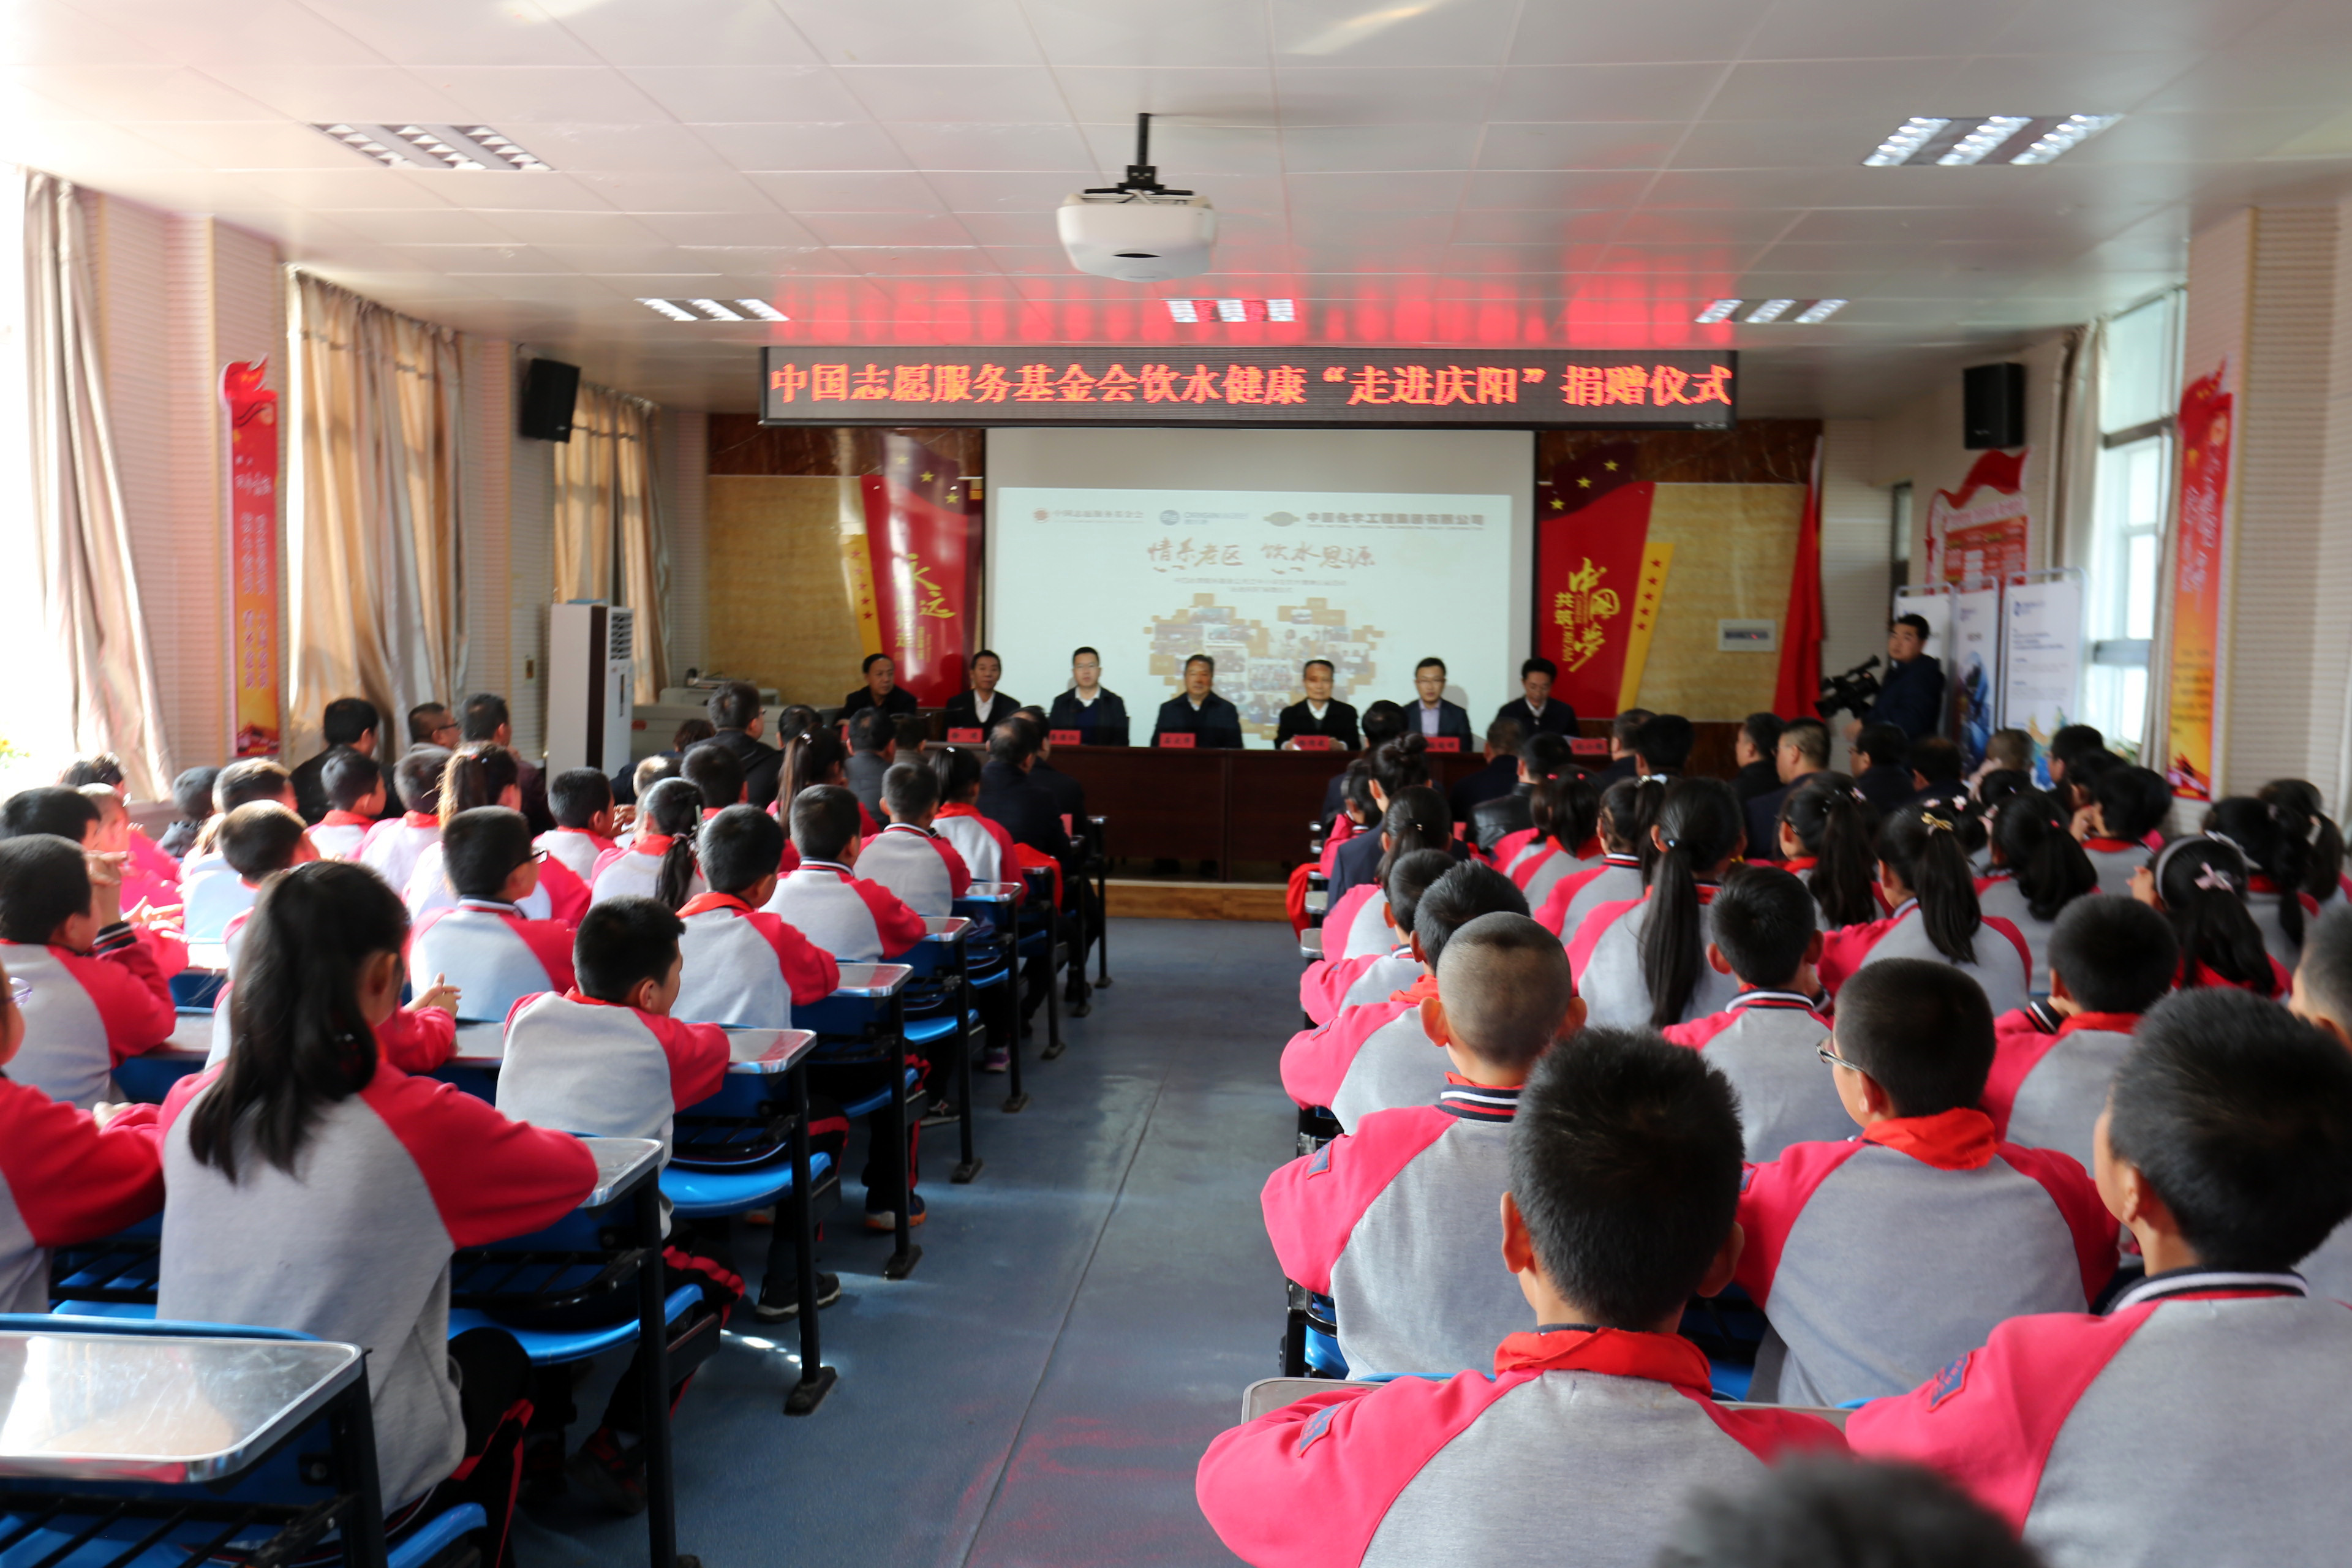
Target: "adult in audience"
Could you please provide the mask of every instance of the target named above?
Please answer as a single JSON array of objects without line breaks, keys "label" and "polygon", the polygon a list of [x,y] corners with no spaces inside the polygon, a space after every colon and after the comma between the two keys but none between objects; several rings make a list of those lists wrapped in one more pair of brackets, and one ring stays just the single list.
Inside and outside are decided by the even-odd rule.
[{"label": "adult in audience", "polygon": [[[330,808],[321,773],[328,756],[339,747],[348,747],[372,758],[376,755],[380,742],[378,731],[380,715],[373,704],[362,698],[347,697],[330,701],[322,712],[323,750],[292,770],[297,808],[306,824],[316,825]],[[391,815],[397,815],[397,806],[390,807]]]},{"label": "adult in audience", "polygon": [[1408,728],[1428,738],[1454,737],[1467,744],[1475,736],[1465,710],[1443,697],[1447,679],[1447,668],[1443,659],[1432,657],[1422,659],[1414,669],[1415,701],[1403,705],[1408,718]]},{"label": "adult in audience", "polygon": [[1777,764],[1776,753],[1782,723],[1776,714],[1761,711],[1749,714],[1743,721],[1735,743],[1735,759],[1740,767],[1733,782],[1735,793],[1743,805],[1780,787],[1781,782]]},{"label": "adult in audience", "polygon": [[[479,692],[466,700],[460,714],[461,738],[467,745],[490,742],[514,752],[509,707],[502,696]],[[535,835],[551,831],[555,825],[546,803],[546,781],[541,768],[518,753],[520,805]]]},{"label": "adult in audience", "polygon": [[1913,740],[1936,733],[1941,728],[1944,706],[1945,677],[1938,660],[1923,650],[1931,627],[1924,616],[1915,613],[1897,617],[1890,626],[1887,647],[1889,668],[1877,698],[1866,712],[1848,724],[1845,734],[1850,741],[1858,736],[1866,724],[1891,723]]},{"label": "adult in audience", "polygon": [[1826,727],[1819,719],[1802,718],[1782,727],[1776,752],[1776,767],[1782,783],[1780,788],[1746,801],[1748,829],[1747,858],[1752,860],[1780,859],[1778,822],[1783,805],[1799,781],[1828,768],[1829,739]]},{"label": "adult in audience", "polygon": [[1524,660],[1521,670],[1522,696],[1499,707],[1495,718],[1514,720],[1521,724],[1523,739],[1538,732],[1549,732],[1572,738],[1579,733],[1577,714],[1564,702],[1551,700],[1551,692],[1559,672],[1552,660],[1539,656]]},{"label": "adult in audience", "polygon": [[461,741],[461,727],[446,705],[436,701],[428,701],[411,708],[406,716],[408,746],[428,745],[453,752]]},{"label": "adult in audience", "polygon": [[1510,795],[1521,781],[1517,752],[1528,732],[1518,720],[1499,714],[1487,728],[1485,743],[1486,766],[1457,780],[1448,792],[1448,805],[1456,822],[1467,819],[1478,805]]},{"label": "adult in audience", "polygon": [[1213,691],[1215,662],[1209,655],[1194,654],[1183,665],[1183,690],[1160,706],[1150,743],[1156,747],[1163,734],[1188,733],[1194,735],[1196,747],[1240,749],[1244,743],[1238,713],[1232,703]]},{"label": "adult in audience", "polygon": [[1916,792],[1908,762],[1910,738],[1899,726],[1880,722],[1867,723],[1853,738],[1852,771],[1857,786],[1873,806],[1884,814],[1907,803]]},{"label": "adult in audience", "polygon": [[1302,670],[1303,700],[1284,709],[1277,718],[1276,749],[1293,749],[1290,742],[1301,736],[1328,738],[1339,748],[1353,751],[1362,744],[1356,709],[1333,698],[1335,669],[1329,660],[1318,658],[1307,661]]},{"label": "adult in audience", "polygon": [[1054,802],[1056,812],[1067,820],[1074,837],[1079,834],[1077,825],[1086,819],[1086,805],[1084,786],[1076,779],[1051,765],[1052,746],[1045,711],[1034,705],[1026,705],[1018,710],[1020,716],[1028,721],[1034,729],[1038,742],[1035,756],[1028,775],[1030,782],[1045,790]]},{"label": "adult in audience", "polygon": [[1611,760],[1608,765],[1593,773],[1591,781],[1598,791],[1604,791],[1617,782],[1634,777],[1637,770],[1633,743],[1635,736],[1643,726],[1657,716],[1653,710],[1632,707],[1612,719],[1609,744]]},{"label": "adult in audience", "polygon": [[[1381,699],[1366,706],[1361,716],[1362,741],[1366,754],[1405,733],[1406,715],[1399,704]],[[1330,824],[1339,814],[1344,795],[1348,770],[1343,768],[1328,782],[1320,819]]]},{"label": "adult in audience", "polygon": [[764,715],[758,689],[748,681],[731,680],[719,685],[706,700],[706,711],[714,731],[709,742],[730,752],[741,766],[749,804],[763,810],[774,801],[782,753],[763,742]]},{"label": "adult in audience", "polygon": [[1100,685],[1101,660],[1096,648],[1083,646],[1073,652],[1070,688],[1055,698],[1049,713],[1048,729],[1078,731],[1083,744],[1110,746],[1129,745],[1129,722],[1122,699]]},{"label": "adult in audience", "polygon": [[972,728],[990,734],[1021,706],[1017,699],[997,689],[1002,672],[1002,658],[992,650],[983,649],[974,654],[970,663],[971,687],[950,698],[945,708],[944,721],[946,729]]},{"label": "adult in audience", "polygon": [[896,724],[891,715],[880,709],[868,708],[855,714],[848,722],[850,752],[845,766],[845,783],[876,820],[884,820],[883,779],[898,756]]},{"label": "adult in audience", "polygon": [[1030,778],[1043,737],[1030,721],[1009,715],[990,740],[977,805],[980,814],[1001,826],[1015,843],[1051,858],[1060,868],[1065,910],[1077,918],[1078,932],[1073,943],[1073,962],[1068,973],[1067,999],[1075,1016],[1085,1016],[1087,988],[1084,980],[1087,929],[1093,922],[1086,917],[1088,886],[1079,876],[1083,856],[1065,828],[1052,795]]},{"label": "adult in audience", "polygon": [[919,705],[912,693],[897,685],[895,661],[888,654],[876,653],[866,656],[861,667],[866,684],[845,696],[841,709],[843,718],[867,708],[878,708],[890,714],[917,712]]}]

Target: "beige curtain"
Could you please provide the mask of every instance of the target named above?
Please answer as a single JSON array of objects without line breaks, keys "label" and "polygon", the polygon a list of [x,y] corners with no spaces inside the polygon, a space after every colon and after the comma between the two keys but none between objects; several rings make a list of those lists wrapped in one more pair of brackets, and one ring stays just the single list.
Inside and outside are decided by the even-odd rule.
[{"label": "beige curtain", "polygon": [[315,277],[296,272],[289,284],[297,435],[289,532],[293,665],[286,756],[298,761],[319,750],[320,714],[329,700],[362,695],[380,709],[393,735],[404,735],[403,714],[419,702],[461,700],[455,688],[465,655],[464,587],[460,567],[462,382],[457,333],[398,313]]},{"label": "beige curtain", "polygon": [[666,602],[668,585],[668,559],[655,463],[659,406],[647,401],[583,382],[575,404],[571,440],[555,446],[553,576],[556,600],[599,599],[630,606],[635,615],[635,701],[651,704],[667,680]]},{"label": "beige curtain", "polygon": [[[111,750],[121,758],[131,793],[145,799],[161,799],[174,767],[165,752],[152,650],[130,546],[97,332],[94,277],[82,209],[74,186],[45,173],[24,172],[25,357],[27,374],[26,419],[38,573],[46,628],[64,680],[75,751]],[[181,584],[183,591],[206,592],[202,584]]]}]

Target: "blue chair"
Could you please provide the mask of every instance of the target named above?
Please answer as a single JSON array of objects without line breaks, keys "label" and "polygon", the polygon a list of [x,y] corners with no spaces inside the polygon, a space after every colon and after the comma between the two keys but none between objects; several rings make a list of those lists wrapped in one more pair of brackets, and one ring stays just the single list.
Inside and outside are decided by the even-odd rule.
[{"label": "blue chair", "polygon": [[1066,1047],[1062,1034],[1058,975],[1069,959],[1066,946],[1060,941],[1060,914],[1054,899],[1055,877],[1053,867],[1024,868],[1022,874],[1028,894],[1021,909],[1016,948],[1023,970],[1033,983],[1043,985],[1047,1014],[1047,1045],[1040,1054],[1040,1060],[1056,1060]]},{"label": "blue chair", "polygon": [[941,1060],[937,1047],[950,1040],[961,1157],[950,1176],[953,1184],[969,1184],[983,1166],[975,1151],[970,1036],[977,1018],[967,971],[966,947],[973,923],[967,916],[926,920],[931,933],[904,957],[913,972],[907,988],[907,1037],[908,1045],[936,1065]]},{"label": "blue chair", "polygon": [[[912,972],[908,964],[843,964],[841,984],[831,995],[794,1011],[794,1026],[814,1031],[822,1041],[815,1059],[828,1063],[879,1063],[887,1066],[882,1087],[844,1110],[852,1118],[890,1110],[888,1131],[900,1171],[899,1192],[911,1193],[908,1165],[908,1105],[919,1077],[907,1063],[906,983]],[[882,1268],[883,1278],[894,1280],[907,1278],[920,1258],[921,1249],[911,1242],[910,1203],[900,1203],[896,1215],[896,1248]]]},{"label": "blue chair", "polygon": [[137,1056],[127,1058],[116,1065],[111,1075],[118,1090],[128,1102],[161,1104],[181,1079],[203,1070],[203,1060],[176,1052],[167,1054]]},{"label": "blue chair", "polygon": [[953,906],[953,912],[974,922],[965,935],[964,954],[966,983],[975,1008],[984,996],[998,1015],[990,1030],[1006,1042],[1009,1073],[1008,1094],[1002,1107],[1008,1115],[1024,1110],[1030,1099],[1024,1087],[1015,1007],[1010,984],[1013,976],[1017,927],[1014,885],[1008,883],[974,883]]},{"label": "blue chair", "polygon": [[1329,1296],[1311,1292],[1294,1282],[1286,1282],[1288,1298],[1283,1362],[1284,1376],[1347,1378],[1348,1365],[1337,1344],[1336,1312]]}]

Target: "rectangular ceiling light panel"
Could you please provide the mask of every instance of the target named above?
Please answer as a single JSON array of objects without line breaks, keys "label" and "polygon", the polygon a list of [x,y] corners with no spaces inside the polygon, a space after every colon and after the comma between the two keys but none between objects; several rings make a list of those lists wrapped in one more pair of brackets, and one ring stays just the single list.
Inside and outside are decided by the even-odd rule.
[{"label": "rectangular ceiling light panel", "polygon": [[1740,299],[1716,300],[1693,319],[1696,324],[1715,324],[1722,322],[1736,313],[1743,302]]},{"label": "rectangular ceiling light panel", "polygon": [[2047,163],[2119,121],[2119,115],[2077,113],[2064,116],[1988,115],[1949,117],[1913,116],[1862,161],[1864,167],[1926,165],[1964,167],[1990,162],[2025,165]]},{"label": "rectangular ceiling light panel", "polygon": [[339,143],[389,167],[476,172],[552,172],[550,166],[492,127],[405,123],[314,122],[314,129]]},{"label": "rectangular ceiling light panel", "polygon": [[678,300],[642,297],[636,301],[672,321],[698,323],[705,322],[788,321],[791,318],[764,300],[744,299],[729,301],[702,298]]},{"label": "rectangular ceiling light panel", "polygon": [[1258,321],[1292,322],[1297,319],[1295,300],[1194,299],[1169,299],[1163,300],[1172,321],[1182,324]]}]

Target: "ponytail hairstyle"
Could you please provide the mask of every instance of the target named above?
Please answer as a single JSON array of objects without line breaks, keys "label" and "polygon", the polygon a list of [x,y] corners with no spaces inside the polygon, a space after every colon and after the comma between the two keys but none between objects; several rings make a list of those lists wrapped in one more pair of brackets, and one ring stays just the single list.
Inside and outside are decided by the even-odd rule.
[{"label": "ponytail hairstyle", "polygon": [[2222,837],[2244,853],[2251,870],[2269,879],[2277,892],[2280,926],[2288,940],[2299,948],[2304,939],[2305,915],[2300,898],[2310,877],[2312,825],[2310,817],[2293,804],[2233,795],[2216,803],[2206,815],[2202,829],[2208,836]]},{"label": "ponytail hairstyle", "polygon": [[237,980],[229,998],[231,1047],[217,1081],[199,1098],[187,1118],[193,1156],[236,1181],[241,1152],[292,1174],[322,1111],[366,1088],[378,1068],[378,1045],[358,995],[362,968],[377,954],[403,952],[410,931],[407,912],[400,899],[372,871],[359,864],[321,860],[296,866],[266,882],[243,930]]},{"label": "ponytail hairstyle", "polygon": [[1652,999],[1651,1026],[1661,1028],[1680,1022],[1705,970],[1705,947],[1698,882],[1702,875],[1712,877],[1740,852],[1744,837],[1744,814],[1730,785],[1714,778],[1692,777],[1657,787],[1664,798],[1654,826],[1664,842],[1649,880],[1646,914],[1640,938],[1641,968]]},{"label": "ponytail hairstyle", "polygon": [[792,801],[805,788],[839,782],[839,775],[845,767],[846,752],[835,730],[819,725],[793,738],[783,746],[776,814],[781,820],[787,818]]},{"label": "ponytail hairstyle", "polygon": [[520,764],[512,751],[493,742],[470,742],[450,756],[445,767],[436,808],[440,826],[446,829],[453,817],[461,811],[506,804],[501,798],[508,788],[520,788]]},{"label": "ponytail hairstyle", "polygon": [[1382,743],[1370,753],[1371,774],[1392,806],[1402,794],[1409,788],[1430,785],[1433,782],[1425,759],[1426,739],[1415,731]]},{"label": "ponytail hairstyle", "polygon": [[1636,827],[1636,847],[1641,858],[1644,885],[1648,886],[1654,874],[1659,855],[1651,831],[1660,821],[1668,784],[1662,775],[1639,775],[1626,782],[1633,786],[1633,818]]},{"label": "ponytail hairstyle", "polygon": [[1444,797],[1429,785],[1413,785],[1391,796],[1381,830],[1388,837],[1388,846],[1377,867],[1376,880],[1384,888],[1394,862],[1407,854],[1424,849],[1453,850],[1453,826],[1450,812]]},{"label": "ponytail hairstyle", "polygon": [[1565,854],[1574,856],[1595,834],[1601,804],[1600,796],[1585,776],[1573,771],[1565,771],[1544,778],[1535,788],[1529,807],[1544,835]]},{"label": "ponytail hairstyle", "polygon": [[2151,868],[2156,895],[2179,940],[2180,951],[2179,987],[2186,989],[2201,985],[2200,969],[2267,997],[2277,994],[2276,978],[2260,931],[2242,900],[2251,878],[2247,860],[2236,846],[2220,837],[2200,835],[2176,839],[2158,854]]},{"label": "ponytail hairstyle", "polygon": [[2323,904],[2339,893],[2346,855],[2345,841],[2339,826],[2326,816],[2321,795],[2312,784],[2299,779],[2281,779],[2266,784],[2256,797],[2265,804],[2301,813],[2312,825],[2309,841],[2311,851],[2306,879],[2303,890]]},{"label": "ponytail hairstyle", "polygon": [[[2172,809],[2171,789],[2160,773],[2142,766],[2122,766],[2100,771],[2094,789],[2105,836],[2137,844],[2163,826]],[[2268,785],[2262,798],[2270,799],[2269,790],[2282,785]]]},{"label": "ponytail hairstyle", "polygon": [[1803,878],[1824,920],[1831,928],[1864,923],[1879,918],[1881,911],[1875,891],[1879,814],[1847,774],[1822,771],[1806,776],[1786,796],[1779,818],[1792,830],[1805,852],[1818,862]]},{"label": "ponytail hairstyle", "polygon": [[1343,774],[1342,789],[1343,802],[1356,808],[1368,826],[1381,813],[1379,805],[1373,798],[1370,788],[1372,771],[1369,759],[1360,756],[1349,763]]},{"label": "ponytail hairstyle", "polygon": [[1968,853],[1954,815],[1944,807],[1906,805],[1887,814],[1879,835],[1878,858],[1884,866],[1893,870],[1916,900],[1923,925],[1932,945],[1949,962],[1965,964],[1975,963],[1973,939],[1981,927],[1982,918]]},{"label": "ponytail hairstyle", "polygon": [[2082,847],[2072,836],[2068,816],[2054,799],[2040,791],[2023,790],[2011,796],[2000,808],[1992,827],[1991,844],[1999,861],[2011,870],[2034,920],[2053,921],[2066,903],[2098,888],[2097,873]]},{"label": "ponytail hairstyle", "polygon": [[697,837],[702,819],[702,796],[698,787],[683,778],[660,780],[646,796],[641,807],[645,823],[654,832],[671,838],[662,857],[652,897],[673,913],[688,900],[697,869]]},{"label": "ponytail hairstyle", "polygon": [[1640,847],[1638,840],[1646,837],[1646,829],[1640,825],[1639,787],[1635,780],[1628,778],[1616,781],[1602,793],[1600,803],[1599,829],[1603,835],[1604,850],[1622,854],[1635,853]]}]

